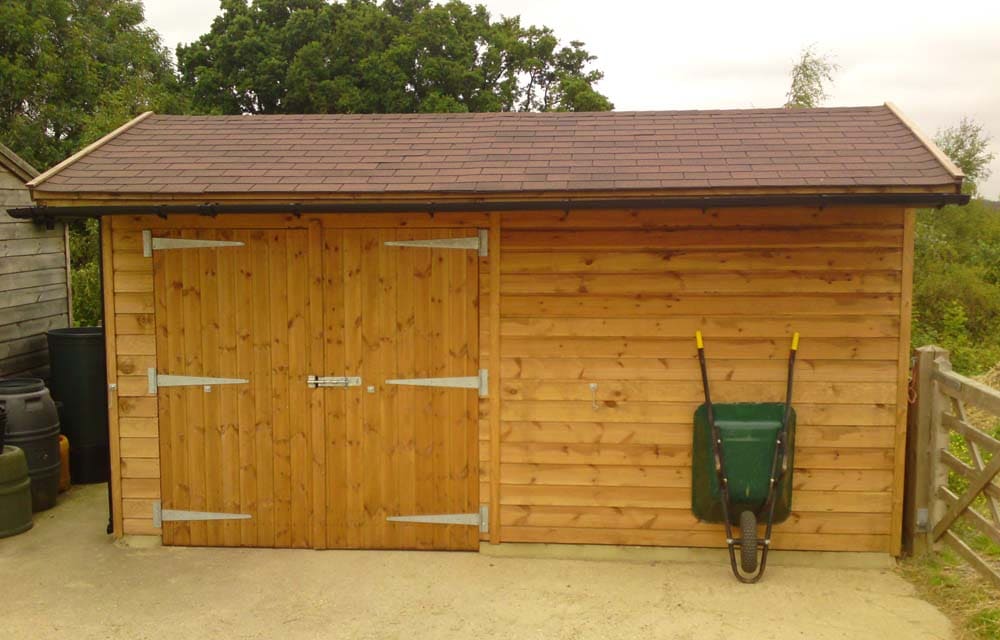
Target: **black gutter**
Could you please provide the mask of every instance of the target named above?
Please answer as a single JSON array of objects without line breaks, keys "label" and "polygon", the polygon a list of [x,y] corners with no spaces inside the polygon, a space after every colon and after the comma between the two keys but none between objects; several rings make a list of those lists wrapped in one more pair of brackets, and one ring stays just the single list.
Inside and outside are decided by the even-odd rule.
[{"label": "black gutter", "polygon": [[327,213],[428,213],[536,210],[570,210],[616,208],[635,209],[690,208],[700,209],[730,207],[774,206],[782,205],[823,206],[854,204],[877,204],[935,208],[950,204],[967,204],[970,196],[962,194],[898,193],[869,193],[865,194],[770,194],[766,195],[640,198],[478,201],[451,201],[300,203],[225,204],[218,203],[188,204],[81,206],[39,206],[9,209],[8,214],[15,218],[49,222],[56,219],[101,217],[115,215],[157,215],[163,217],[173,214],[192,214],[210,216],[225,214],[290,214],[295,215]]}]

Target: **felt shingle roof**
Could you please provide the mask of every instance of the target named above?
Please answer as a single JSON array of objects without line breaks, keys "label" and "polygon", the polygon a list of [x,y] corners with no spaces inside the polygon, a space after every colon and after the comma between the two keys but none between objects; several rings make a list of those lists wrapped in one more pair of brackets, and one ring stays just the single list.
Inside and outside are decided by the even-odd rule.
[{"label": "felt shingle roof", "polygon": [[578,113],[502,113],[359,115],[182,116],[148,114],[39,177],[31,186],[42,192],[183,194],[258,193],[330,194],[483,193],[713,189],[890,187],[955,193],[961,182],[961,173],[890,106],[847,108]]}]

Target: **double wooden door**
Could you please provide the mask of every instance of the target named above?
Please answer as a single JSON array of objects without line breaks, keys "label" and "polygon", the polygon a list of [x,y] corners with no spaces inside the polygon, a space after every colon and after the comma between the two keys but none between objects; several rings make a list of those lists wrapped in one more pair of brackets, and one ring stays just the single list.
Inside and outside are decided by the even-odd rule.
[{"label": "double wooden door", "polygon": [[[389,521],[387,517],[478,512],[477,393],[475,389],[414,385],[414,379],[470,378],[478,372],[478,254],[473,250],[420,246],[424,241],[475,236],[475,230],[324,229],[316,221],[306,228],[266,229],[171,230],[153,235],[196,242],[153,241],[154,281],[157,346],[156,368],[161,458],[162,528],[164,544],[262,547],[476,549],[480,532],[476,526]],[[349,380],[350,386],[310,387],[308,376],[322,376],[335,385]]]}]

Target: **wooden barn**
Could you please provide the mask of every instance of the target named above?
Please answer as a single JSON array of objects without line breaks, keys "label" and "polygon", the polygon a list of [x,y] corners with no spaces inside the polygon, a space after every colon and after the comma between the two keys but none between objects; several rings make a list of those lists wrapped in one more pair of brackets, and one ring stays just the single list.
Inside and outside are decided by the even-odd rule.
[{"label": "wooden barn", "polygon": [[11,218],[6,209],[29,206],[31,202],[29,190],[24,184],[39,175],[35,169],[5,146],[0,143],[0,377],[23,375],[47,377],[49,367],[46,330],[69,326],[71,313],[69,286],[67,230],[63,224],[55,222],[48,226]]},{"label": "wooden barn", "polygon": [[692,414],[702,397],[693,333],[704,332],[716,401],[783,399],[788,337],[802,334],[794,402],[798,416],[792,517],[775,528],[774,548],[899,553],[915,208],[961,201],[962,174],[891,105],[855,108],[653,112],[190,117],[144,114],[29,183],[38,206],[17,213],[42,218],[101,217],[116,534],[160,534],[166,544],[335,548],[477,549],[481,541],[723,547],[722,527],[697,521],[691,511]]}]

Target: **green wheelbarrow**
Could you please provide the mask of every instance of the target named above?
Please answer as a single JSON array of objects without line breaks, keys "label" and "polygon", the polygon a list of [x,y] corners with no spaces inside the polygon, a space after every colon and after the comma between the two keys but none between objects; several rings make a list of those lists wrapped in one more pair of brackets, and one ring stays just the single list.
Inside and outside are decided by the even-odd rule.
[{"label": "green wheelbarrow", "polygon": [[[764,573],[771,540],[772,525],[787,518],[791,509],[795,422],[796,418],[791,402],[795,357],[798,346],[798,332],[793,336],[789,359],[785,402],[712,404],[702,337],[699,331],[696,336],[705,400],[695,411],[692,480],[692,510],[699,520],[724,524],[732,571],[742,583],[758,582]],[[758,538],[758,522],[766,524],[763,540]],[[733,536],[733,526],[739,526],[739,538]],[[740,550],[739,566],[736,559],[736,547]]]}]

